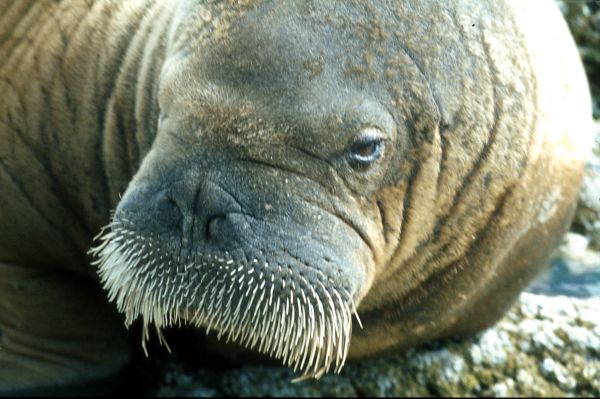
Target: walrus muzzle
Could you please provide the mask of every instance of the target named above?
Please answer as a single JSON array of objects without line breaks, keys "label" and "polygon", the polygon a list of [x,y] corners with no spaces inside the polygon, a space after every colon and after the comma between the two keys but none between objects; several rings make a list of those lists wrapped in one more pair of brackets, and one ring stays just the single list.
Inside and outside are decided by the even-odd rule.
[{"label": "walrus muzzle", "polygon": [[[139,316],[143,317],[146,337],[148,324],[154,324],[159,332],[161,327],[185,322],[217,331],[218,335],[279,359],[289,366],[318,377],[335,364],[335,371],[341,370],[348,351],[352,326],[351,315],[356,313],[355,302],[364,285],[365,273],[355,249],[362,248],[356,233],[348,224],[324,208],[273,187],[263,174],[260,186],[256,177],[266,167],[259,165],[231,166],[217,171],[207,162],[196,167],[176,163],[156,174],[156,165],[150,160],[142,165],[141,171],[124,195],[109,226],[101,234],[102,243],[91,252],[98,257],[99,273],[111,299],[126,316],[126,323],[130,324]],[[241,183],[224,187],[224,181]],[[342,236],[345,242],[335,242]]]}]

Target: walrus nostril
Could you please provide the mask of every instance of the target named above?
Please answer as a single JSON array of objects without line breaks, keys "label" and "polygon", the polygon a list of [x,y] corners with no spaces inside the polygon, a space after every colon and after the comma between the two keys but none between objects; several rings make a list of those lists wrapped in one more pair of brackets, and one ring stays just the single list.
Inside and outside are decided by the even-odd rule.
[{"label": "walrus nostril", "polygon": [[216,237],[219,229],[219,225],[225,220],[226,216],[225,214],[217,214],[212,216],[207,220],[206,227],[205,235],[207,239],[210,239]]}]

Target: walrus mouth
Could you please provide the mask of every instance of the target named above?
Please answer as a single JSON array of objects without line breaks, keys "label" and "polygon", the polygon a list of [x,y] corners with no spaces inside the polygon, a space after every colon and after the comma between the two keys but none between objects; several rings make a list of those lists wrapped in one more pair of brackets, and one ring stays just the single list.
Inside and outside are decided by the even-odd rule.
[{"label": "walrus mouth", "polygon": [[98,266],[102,284],[109,294],[109,300],[116,303],[119,311],[125,314],[128,326],[141,315],[144,325],[143,343],[148,339],[148,327],[153,323],[160,338],[162,327],[186,323],[216,331],[218,338],[225,337],[248,348],[281,360],[287,366],[303,372],[301,379],[312,377],[319,378],[333,367],[336,373],[340,372],[347,357],[352,329],[352,313],[360,324],[351,290],[336,283],[334,278],[316,265],[312,265],[283,250],[274,257],[271,251],[267,258],[262,250],[240,250],[218,253],[196,253],[184,256],[176,252],[157,237],[140,234],[133,223],[124,218],[114,219],[96,237],[101,243],[88,252],[98,258],[92,263]]}]

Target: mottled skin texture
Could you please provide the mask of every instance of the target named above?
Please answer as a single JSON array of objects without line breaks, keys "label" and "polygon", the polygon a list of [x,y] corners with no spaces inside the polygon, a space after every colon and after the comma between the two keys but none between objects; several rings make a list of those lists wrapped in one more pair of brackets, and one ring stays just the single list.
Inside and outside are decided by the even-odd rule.
[{"label": "mottled skin texture", "polygon": [[[325,274],[331,285],[348,290],[358,309],[364,328],[353,325],[350,357],[373,355],[387,349],[406,349],[432,339],[473,333],[495,322],[539,269],[568,226],[574,208],[591,111],[585,76],[567,28],[551,1],[451,1],[383,2],[369,6],[356,2],[249,2],[202,5],[203,1],[1,1],[0,6],[0,335],[0,393],[52,389],[82,390],[114,374],[128,361],[129,349],[121,319],[105,297],[87,252],[100,228],[109,222],[110,210],[117,208],[116,220],[128,218],[141,238],[155,235],[178,258],[190,260],[196,254],[241,251],[249,259],[260,251],[263,260],[305,272],[311,284]],[[353,165],[347,156],[358,133],[374,127],[385,146],[381,156],[366,168]]]}]

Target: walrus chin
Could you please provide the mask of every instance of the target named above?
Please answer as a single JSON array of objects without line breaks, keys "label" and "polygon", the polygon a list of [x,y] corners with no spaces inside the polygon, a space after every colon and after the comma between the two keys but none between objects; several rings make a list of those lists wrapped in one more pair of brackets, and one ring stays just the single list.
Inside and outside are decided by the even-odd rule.
[{"label": "walrus chin", "polygon": [[296,380],[314,377],[318,379],[333,366],[336,373],[340,372],[347,357],[352,329],[352,313],[361,327],[352,293],[342,287],[337,287],[333,280],[317,267],[311,267],[310,274],[302,271],[311,265],[296,259],[288,253],[279,254],[289,262],[276,261],[271,263],[261,250],[251,251],[239,249],[231,252],[182,254],[175,251],[158,238],[138,233],[134,224],[126,219],[113,217],[111,222],[94,238],[101,243],[88,252],[98,258],[92,263],[99,267],[99,277],[111,300],[126,317],[126,326],[131,325],[140,315],[143,319],[144,329],[143,337],[144,351],[150,325],[154,323],[159,339],[163,342],[161,328],[186,323],[216,331],[219,339],[226,336],[226,342],[234,341],[246,347],[280,360],[286,365],[304,374]]}]

